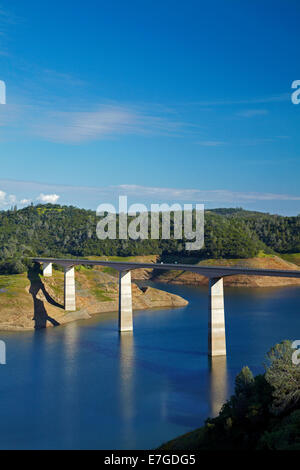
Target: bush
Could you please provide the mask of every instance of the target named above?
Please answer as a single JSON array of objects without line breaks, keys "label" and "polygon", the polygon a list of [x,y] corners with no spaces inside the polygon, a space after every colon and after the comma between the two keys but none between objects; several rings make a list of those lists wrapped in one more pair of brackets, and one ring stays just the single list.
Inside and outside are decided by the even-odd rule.
[{"label": "bush", "polygon": [[23,273],[27,271],[27,269],[26,265],[24,265],[20,259],[16,259],[18,260],[11,260],[5,261],[0,263],[0,274],[19,274]]}]

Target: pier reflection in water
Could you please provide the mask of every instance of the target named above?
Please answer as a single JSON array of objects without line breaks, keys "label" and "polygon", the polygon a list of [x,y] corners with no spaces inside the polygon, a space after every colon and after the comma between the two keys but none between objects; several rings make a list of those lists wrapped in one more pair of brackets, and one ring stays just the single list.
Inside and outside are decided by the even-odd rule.
[{"label": "pier reflection in water", "polygon": [[217,416],[220,410],[228,397],[229,391],[229,383],[227,365],[227,360],[225,356],[221,356],[219,357],[213,357],[209,358],[210,385],[210,397],[211,413],[211,417]]},{"label": "pier reflection in water", "polygon": [[134,395],[134,338],[132,331],[128,331],[121,334],[119,334],[120,350],[120,385],[122,405],[122,411],[125,418],[128,419],[132,418],[134,411],[134,405],[133,401]]}]

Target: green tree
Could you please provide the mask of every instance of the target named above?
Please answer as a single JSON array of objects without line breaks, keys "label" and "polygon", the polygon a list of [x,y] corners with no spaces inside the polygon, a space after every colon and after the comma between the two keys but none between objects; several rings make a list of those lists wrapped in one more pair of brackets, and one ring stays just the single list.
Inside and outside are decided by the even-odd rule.
[{"label": "green tree", "polygon": [[265,378],[272,388],[273,401],[271,405],[271,411],[277,415],[295,408],[300,402],[300,366],[293,364],[292,357],[294,350],[291,346],[291,341],[285,340],[271,348],[267,355],[268,363],[266,366]]},{"label": "green tree", "polygon": [[251,371],[248,366],[244,366],[246,367],[243,367],[240,373],[236,376],[235,381],[235,391],[236,395],[238,395],[242,393],[247,393],[251,388],[254,382],[254,377]]}]

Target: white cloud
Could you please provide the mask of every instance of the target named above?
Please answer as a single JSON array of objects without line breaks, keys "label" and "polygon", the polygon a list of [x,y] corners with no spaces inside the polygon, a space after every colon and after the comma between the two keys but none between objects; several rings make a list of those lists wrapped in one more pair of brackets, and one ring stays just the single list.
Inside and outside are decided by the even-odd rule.
[{"label": "white cloud", "polygon": [[41,193],[37,198],[37,200],[44,203],[48,203],[55,204],[59,200],[60,196],[56,194],[45,194]]},{"label": "white cloud", "polygon": [[6,196],[6,192],[5,192],[1,190],[0,191],[0,203],[4,201],[5,201]]},{"label": "white cloud", "polygon": [[5,191],[1,190],[0,191],[0,208],[6,208],[7,206],[14,205],[16,204],[17,200],[16,196],[13,194],[7,194]]},{"label": "white cloud", "polygon": [[27,205],[31,203],[31,199],[28,199],[24,198],[26,199],[21,199],[20,202],[20,204],[25,205]]}]

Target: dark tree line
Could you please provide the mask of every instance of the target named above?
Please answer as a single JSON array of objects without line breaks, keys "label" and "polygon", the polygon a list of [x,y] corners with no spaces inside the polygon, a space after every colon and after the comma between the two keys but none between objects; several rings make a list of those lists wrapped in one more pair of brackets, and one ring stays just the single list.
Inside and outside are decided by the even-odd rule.
[{"label": "dark tree line", "polygon": [[[219,209],[207,211],[205,215],[205,246],[197,252],[188,252],[185,248],[185,240],[150,240],[150,222],[149,225],[149,238],[145,240],[99,240],[96,235],[96,226],[100,219],[94,211],[81,209],[72,206],[48,205],[29,206],[20,210],[0,211],[0,273],[21,272],[25,270],[26,258],[37,255],[56,257],[100,255],[115,256],[144,255],[150,254],[165,255],[195,256],[201,258],[247,258],[255,256],[259,251],[284,253],[293,252],[300,252],[300,217],[286,217],[255,212],[244,211],[240,209]],[[171,235],[174,220],[171,214]]]}]

